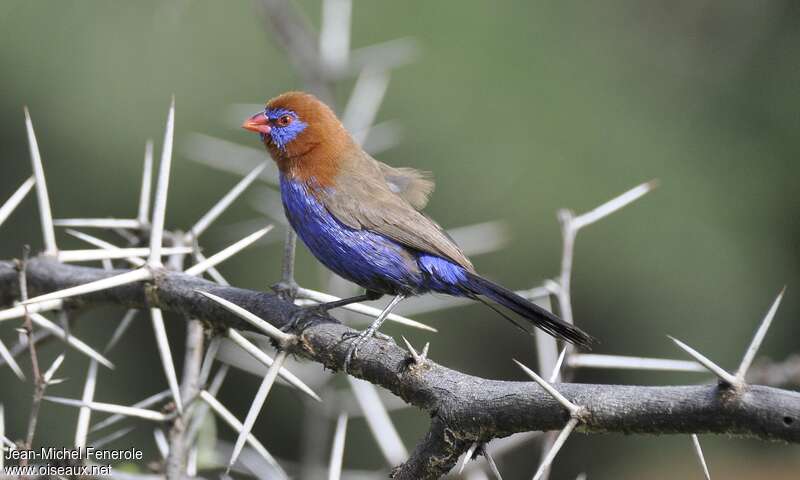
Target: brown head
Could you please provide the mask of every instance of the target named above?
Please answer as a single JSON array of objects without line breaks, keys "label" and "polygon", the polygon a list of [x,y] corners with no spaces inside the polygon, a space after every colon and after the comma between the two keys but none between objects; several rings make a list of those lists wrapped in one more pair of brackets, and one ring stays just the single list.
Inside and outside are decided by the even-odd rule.
[{"label": "brown head", "polygon": [[331,109],[325,104],[312,95],[304,92],[287,92],[268,101],[263,112],[256,113],[243,123],[242,127],[248,130],[260,133],[262,140],[283,174],[289,177],[305,181],[313,178],[321,185],[331,184],[336,174],[341,158],[356,144]]}]

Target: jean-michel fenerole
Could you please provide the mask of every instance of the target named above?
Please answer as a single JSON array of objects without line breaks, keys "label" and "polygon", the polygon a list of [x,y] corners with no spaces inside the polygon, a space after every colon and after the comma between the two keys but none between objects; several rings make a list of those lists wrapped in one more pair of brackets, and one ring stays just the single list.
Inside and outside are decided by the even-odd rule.
[{"label": "jean-michel fenerole", "polygon": [[66,448],[61,447],[42,447],[38,449],[21,449],[5,450],[4,455],[5,460],[52,461],[75,460],[110,461],[121,461],[142,460],[143,456],[143,452],[137,448],[121,449],[99,449],[92,447]]}]

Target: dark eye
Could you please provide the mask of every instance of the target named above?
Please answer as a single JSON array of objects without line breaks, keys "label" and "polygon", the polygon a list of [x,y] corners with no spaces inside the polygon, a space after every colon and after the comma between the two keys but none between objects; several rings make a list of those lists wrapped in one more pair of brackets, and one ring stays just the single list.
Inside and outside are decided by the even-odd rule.
[{"label": "dark eye", "polygon": [[292,116],[287,114],[280,116],[276,121],[277,126],[285,127],[291,124],[294,120]]}]

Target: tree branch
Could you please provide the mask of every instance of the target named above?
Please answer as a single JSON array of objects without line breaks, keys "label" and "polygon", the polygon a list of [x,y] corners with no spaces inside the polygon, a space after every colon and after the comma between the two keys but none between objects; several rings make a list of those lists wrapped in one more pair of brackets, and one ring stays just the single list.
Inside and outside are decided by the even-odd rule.
[{"label": "tree branch", "polygon": [[[431,429],[407,462],[396,468],[392,475],[400,479],[437,478],[448,471],[469,445],[525,431],[561,429],[571,416],[561,405],[535,383],[488,380],[449,369],[428,360],[418,366],[410,354],[393,343],[375,338],[365,342],[351,366],[351,374],[392,391],[408,403],[427,411],[432,416]],[[554,385],[564,396],[587,409],[577,430],[587,433],[613,432],[647,434],[708,433],[744,435],[762,439],[800,443],[800,393],[763,386],[749,385],[737,388],[714,385],[678,386],[640,386],[562,383]],[[287,326],[301,309],[273,294],[219,285],[180,273],[158,270],[152,283],[128,285],[75,298],[64,302],[71,308],[81,308],[104,302],[132,308],[155,307],[174,312],[185,318],[199,318],[217,328],[229,327],[252,330],[250,325],[194,291],[207,291],[240,305],[278,327]],[[341,370],[354,330],[327,316],[312,316],[302,335],[300,344],[292,353],[319,363],[332,370]],[[60,264],[44,256],[28,261],[27,278],[31,294],[40,294],[89,282],[121,272]],[[0,303],[10,305],[18,294],[17,275],[13,262],[0,262]]]}]

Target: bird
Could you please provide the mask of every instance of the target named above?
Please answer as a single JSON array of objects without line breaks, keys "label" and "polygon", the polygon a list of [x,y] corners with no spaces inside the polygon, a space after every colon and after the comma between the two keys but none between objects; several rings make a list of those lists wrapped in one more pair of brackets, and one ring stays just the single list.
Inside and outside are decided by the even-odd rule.
[{"label": "bird", "polygon": [[[392,167],[375,159],[361,148],[328,105],[309,93],[291,90],[266,101],[265,108],[246,119],[241,128],[258,133],[269,155],[278,166],[281,197],[286,217],[298,236],[317,259],[334,273],[364,288],[365,294],[321,305],[325,310],[360,301],[391,295],[392,299],[370,326],[349,345],[344,364],[346,372],[361,343],[376,333],[387,316],[403,299],[429,293],[439,293],[481,301],[529,334],[535,326],[555,337],[587,348],[596,340],[585,332],[510,290],[478,274],[471,261],[441,226],[422,212],[434,187],[431,174],[414,169]],[[523,323],[495,306],[506,308],[521,318]]]}]

